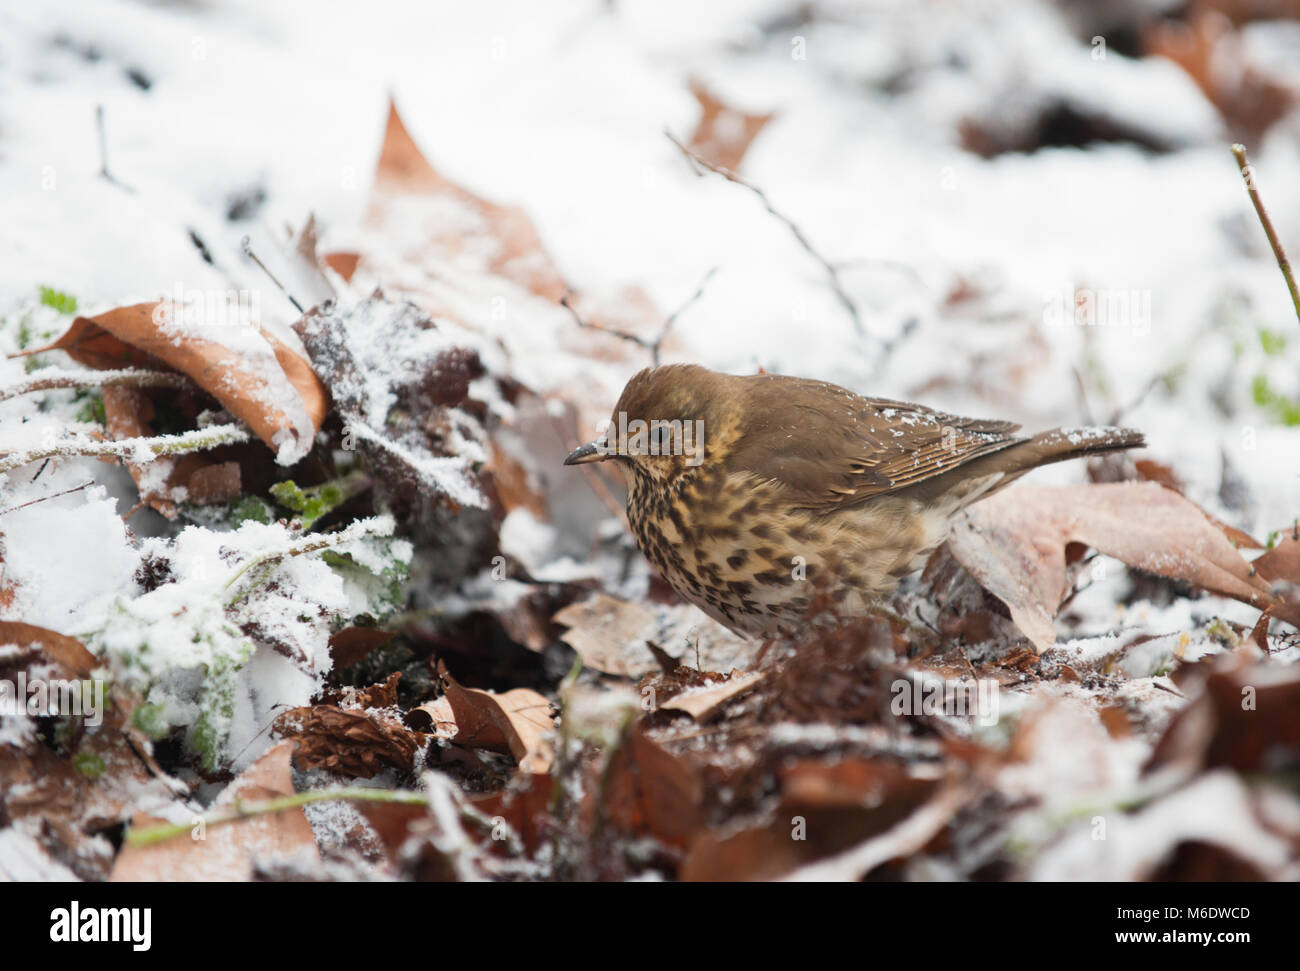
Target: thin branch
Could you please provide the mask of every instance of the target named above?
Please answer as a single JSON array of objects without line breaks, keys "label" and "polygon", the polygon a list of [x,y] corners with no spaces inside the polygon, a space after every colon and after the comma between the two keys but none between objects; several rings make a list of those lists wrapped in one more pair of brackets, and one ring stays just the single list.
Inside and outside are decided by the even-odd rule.
[{"label": "thin branch", "polygon": [[1,510],[0,511],[0,517],[7,514],[32,505],[86,489],[89,486],[93,484],[93,481],[88,481],[78,486],[63,490],[59,492],[44,496]]},{"label": "thin branch", "polygon": [[1239,143],[1231,146],[1231,150],[1238,164],[1254,207],[1287,285],[1299,321],[1300,319],[1300,293],[1291,266],[1275,229],[1262,201],[1262,198],[1255,183],[1254,169],[1248,160],[1245,146]]},{"label": "thin branch", "polygon": [[162,387],[183,388],[192,386],[190,380],[183,374],[140,369],[94,370],[69,370],[52,367],[36,371],[31,378],[18,384],[0,388],[0,401],[37,391],[56,389],[105,387],[119,385],[139,387]]},{"label": "thin branch", "polygon": [[659,350],[677,319],[687,310],[701,298],[708,284],[719,269],[715,266],[708,271],[702,279],[696,290],[688,299],[666,318],[658,338],[654,341],[652,349],[653,357],[653,362],[657,367],[659,363]]},{"label": "thin branch", "polygon": [[356,521],[338,532],[323,534],[313,534],[290,544],[282,549],[263,552],[251,557],[237,568],[224,585],[224,589],[231,590],[246,572],[256,566],[269,565],[272,569],[262,573],[258,580],[230,599],[225,606],[232,607],[258,587],[269,575],[280,560],[336,547],[348,542],[370,535],[386,535],[391,532],[392,522],[382,517],[373,517]]},{"label": "thin branch", "polygon": [[666,318],[657,336],[652,339],[644,338],[639,335],[587,321],[579,314],[570,301],[572,290],[568,291],[560,298],[560,303],[568,312],[579,327],[596,331],[633,343],[649,351],[654,366],[659,366],[662,346],[676,321],[682,314],[701,298],[708,284],[717,271],[718,267],[713,267],[705,274],[695,292],[676,310]]},{"label": "thin branch", "polygon": [[[316,803],[329,801],[378,802],[429,807],[431,799],[425,794],[401,790],[389,790],[360,787],[337,787],[304,792],[263,801],[251,802],[235,801],[231,808],[197,817],[206,829],[257,816],[272,814]],[[128,830],[125,839],[127,845],[139,847],[151,845],[191,833],[197,822],[159,824]]]},{"label": "thin branch", "polygon": [[703,175],[701,168],[715,173],[729,181],[746,188],[756,195],[770,214],[786,225],[802,248],[825,269],[830,281],[831,287],[851,318],[856,332],[859,336],[865,336],[865,330],[857,308],[844,289],[838,268],[817,251],[797,224],[774,207],[765,192],[761,188],[728,169],[710,162],[693,152],[669,132],[665,131],[666,136],[693,165],[697,175]]},{"label": "thin branch", "polygon": [[187,453],[247,441],[252,437],[246,428],[232,423],[198,429],[175,435],[131,438],[113,441],[67,440],[48,447],[41,447],[16,453],[5,453],[0,460],[0,475],[38,460],[66,456],[114,456],[136,462],[152,460],[144,457],[151,453],[153,457]]},{"label": "thin branch", "polygon": [[250,237],[246,235],[241,238],[241,247],[246,256],[253,260],[256,264],[297,309],[300,314],[304,314],[305,310],[299,302],[281,283],[252,250]]},{"label": "thin branch", "polygon": [[101,104],[96,106],[96,121],[98,133],[101,158],[101,165],[100,176],[110,183],[128,193],[134,194],[134,189],[122,182],[111,174],[108,164],[105,116],[104,106]]}]

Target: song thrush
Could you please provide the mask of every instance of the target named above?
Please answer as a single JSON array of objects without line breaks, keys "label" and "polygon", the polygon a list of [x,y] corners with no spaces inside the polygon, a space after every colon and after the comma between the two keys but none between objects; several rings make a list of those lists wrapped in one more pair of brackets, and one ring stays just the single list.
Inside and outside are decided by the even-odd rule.
[{"label": "song thrush", "polygon": [[1029,437],[1018,435],[1016,423],[962,418],[910,403],[862,397],[829,383],[773,374],[729,376],[691,364],[643,369],[626,383],[605,436],[570,453],[565,465],[615,459],[628,473],[627,515],[640,549],[679,594],[734,631],[764,637],[798,629],[814,603],[843,620],[863,613],[918,568],[945,539],[951,519],[970,504],[1002,488],[1033,468],[1057,461],[1144,445],[1141,433],[1116,427],[1057,429]]}]

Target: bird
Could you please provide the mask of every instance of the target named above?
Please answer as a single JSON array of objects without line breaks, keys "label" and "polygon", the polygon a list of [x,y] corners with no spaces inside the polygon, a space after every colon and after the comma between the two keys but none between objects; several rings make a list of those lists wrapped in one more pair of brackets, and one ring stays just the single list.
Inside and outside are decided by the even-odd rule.
[{"label": "bird", "polygon": [[825,618],[844,623],[878,608],[904,577],[919,570],[946,538],[953,519],[970,505],[1000,490],[1034,468],[1063,460],[1145,446],[1141,432],[1119,427],[1059,428],[1025,437],[1014,422],[966,418],[907,402],[862,396],[828,382],[778,374],[728,375],[692,363],[643,368],[628,381],[601,436],[569,453],[565,466],[610,460],[621,466],[627,479],[626,519],[642,553],[679,595],[737,634],[757,638],[790,636]]}]

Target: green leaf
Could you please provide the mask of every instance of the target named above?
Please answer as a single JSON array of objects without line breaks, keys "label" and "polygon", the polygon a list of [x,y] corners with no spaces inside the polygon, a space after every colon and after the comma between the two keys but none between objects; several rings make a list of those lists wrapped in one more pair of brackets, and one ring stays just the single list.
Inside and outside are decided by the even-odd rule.
[{"label": "green leaf", "polygon": [[230,514],[235,528],[250,520],[264,525],[272,522],[274,518],[271,506],[262,499],[256,496],[246,496],[233,506]]},{"label": "green leaf", "polygon": [[271,495],[281,505],[297,513],[304,529],[309,529],[321,518],[339,506],[357,491],[357,481],[344,479],[325,483],[305,489],[300,488],[291,479],[277,483],[270,488]]}]

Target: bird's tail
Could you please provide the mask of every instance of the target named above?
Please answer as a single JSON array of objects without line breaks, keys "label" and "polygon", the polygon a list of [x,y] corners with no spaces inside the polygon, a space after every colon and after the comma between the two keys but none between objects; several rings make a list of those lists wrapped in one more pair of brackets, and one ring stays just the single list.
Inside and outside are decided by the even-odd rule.
[{"label": "bird's tail", "polygon": [[1041,433],[1003,453],[1009,461],[1008,471],[1026,471],[1039,466],[1093,454],[1100,454],[1145,446],[1145,436],[1136,430],[1110,426],[1091,427],[1059,428]]},{"label": "bird's tail", "polygon": [[963,508],[1006,487],[1034,468],[1070,459],[1145,446],[1143,433],[1130,429],[1103,426],[1099,427],[1059,428],[1044,432],[968,462],[949,473],[921,486],[926,492],[920,496],[933,502],[947,500],[953,504],[954,510]]}]

